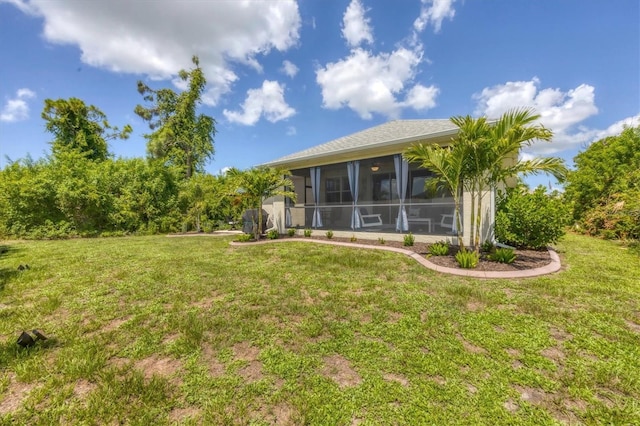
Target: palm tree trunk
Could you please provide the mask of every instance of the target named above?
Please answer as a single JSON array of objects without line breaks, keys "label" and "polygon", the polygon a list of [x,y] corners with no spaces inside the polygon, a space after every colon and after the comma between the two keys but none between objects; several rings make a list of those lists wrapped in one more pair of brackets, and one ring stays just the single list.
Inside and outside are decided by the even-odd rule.
[{"label": "palm tree trunk", "polygon": [[262,199],[261,197],[259,201],[258,216],[258,221],[256,234],[255,236],[256,240],[260,240],[259,239],[262,234],[262,222],[263,224],[262,215]]},{"label": "palm tree trunk", "polygon": [[454,197],[455,211],[455,219],[457,227],[457,231],[456,231],[458,239],[458,244],[461,249],[464,249],[464,234],[462,225],[462,221],[460,207],[460,195],[458,190],[458,194]]}]

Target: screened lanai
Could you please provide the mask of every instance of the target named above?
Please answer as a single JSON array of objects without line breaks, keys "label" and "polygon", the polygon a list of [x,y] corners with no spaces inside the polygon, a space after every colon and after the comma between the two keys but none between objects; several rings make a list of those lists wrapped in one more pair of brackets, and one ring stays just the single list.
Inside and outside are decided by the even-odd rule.
[{"label": "screened lanai", "polygon": [[291,170],[291,177],[297,197],[296,203],[286,200],[286,227],[334,230],[349,230],[363,232],[407,232],[435,235],[454,233],[455,228],[453,199],[449,191],[442,189],[432,193],[425,190],[425,181],[432,175],[427,171],[405,161],[400,154],[392,155]]}]

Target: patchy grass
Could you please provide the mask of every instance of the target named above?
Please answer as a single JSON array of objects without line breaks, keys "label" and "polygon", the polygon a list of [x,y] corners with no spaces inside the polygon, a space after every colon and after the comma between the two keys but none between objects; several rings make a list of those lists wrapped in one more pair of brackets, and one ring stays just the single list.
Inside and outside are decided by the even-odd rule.
[{"label": "patchy grass", "polygon": [[[640,263],[635,255],[609,242],[571,235],[558,248],[567,270],[551,276],[512,281],[480,280],[441,275],[425,269],[402,254],[294,243],[230,248],[230,238],[175,238],[155,237],[4,243],[0,261],[0,424],[8,424],[392,424],[525,424],[582,423],[640,424]],[[19,331],[39,328],[51,338],[28,349],[19,349],[15,343]],[[30,270],[16,271],[19,264],[30,264]]]}]

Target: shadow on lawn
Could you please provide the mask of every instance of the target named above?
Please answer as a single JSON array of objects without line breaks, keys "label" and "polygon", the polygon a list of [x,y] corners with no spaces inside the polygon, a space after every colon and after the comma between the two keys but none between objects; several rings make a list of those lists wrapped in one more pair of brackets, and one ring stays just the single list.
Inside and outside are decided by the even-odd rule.
[{"label": "shadow on lawn", "polygon": [[39,340],[32,346],[23,348],[17,344],[17,340],[19,333],[16,333],[15,336],[11,336],[4,342],[0,343],[0,363],[6,365],[16,360],[25,360],[33,357],[42,352],[61,345],[60,342],[54,337],[49,337],[46,341]]},{"label": "shadow on lawn", "polygon": [[[4,290],[4,288],[9,279],[14,277],[21,272],[17,269],[9,268],[0,268],[0,291]],[[19,251],[20,250],[8,245],[0,245],[0,259],[3,259]]]}]

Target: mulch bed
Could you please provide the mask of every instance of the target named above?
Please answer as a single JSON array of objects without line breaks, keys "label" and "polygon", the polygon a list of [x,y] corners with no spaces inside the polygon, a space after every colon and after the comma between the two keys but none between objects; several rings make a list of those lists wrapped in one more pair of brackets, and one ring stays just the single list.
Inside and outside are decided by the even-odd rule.
[{"label": "mulch bed", "polygon": [[[539,268],[551,263],[551,259],[548,250],[525,250],[515,249],[516,259],[512,264],[506,264],[492,261],[487,258],[488,253],[482,253],[478,265],[474,270],[483,271],[515,271]],[[387,241],[383,244],[376,240],[371,240],[359,239],[353,243],[349,238],[341,238],[335,237],[330,240],[333,241],[378,246],[394,247],[411,250],[421,255],[425,256],[429,255],[429,244],[416,242],[413,246],[404,246],[402,241]],[[429,256],[427,260],[437,265],[457,269],[461,269],[455,259],[455,255],[458,250],[458,246],[450,246],[449,256]],[[311,239],[322,240],[329,241],[325,236],[312,236]],[[305,239],[305,237],[298,236],[292,237],[284,236],[283,238]]]}]

